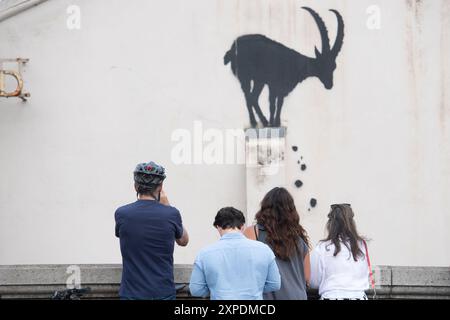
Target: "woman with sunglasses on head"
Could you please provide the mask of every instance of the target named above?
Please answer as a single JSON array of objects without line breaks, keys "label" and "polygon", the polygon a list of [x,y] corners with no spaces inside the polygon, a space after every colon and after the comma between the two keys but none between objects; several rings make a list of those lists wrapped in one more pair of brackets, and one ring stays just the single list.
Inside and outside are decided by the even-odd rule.
[{"label": "woman with sunglasses on head", "polygon": [[279,291],[270,292],[264,294],[264,300],[307,300],[306,286],[309,281],[310,273],[309,241],[306,231],[300,224],[300,218],[295,206],[293,198],[286,189],[277,187],[268,192],[262,200],[260,209],[256,216],[256,225],[247,228],[244,233],[248,238],[265,243],[272,249],[276,257],[276,261],[281,277],[281,287]]},{"label": "woman with sunglasses on head", "polygon": [[331,206],[331,210],[328,216],[329,219],[326,225],[328,234],[327,238],[321,241],[312,252],[311,257],[311,276],[310,287],[318,289],[321,299],[330,300],[368,300],[365,292],[369,287],[369,268],[365,239],[358,234],[354,218],[353,210],[349,204],[337,204]]}]

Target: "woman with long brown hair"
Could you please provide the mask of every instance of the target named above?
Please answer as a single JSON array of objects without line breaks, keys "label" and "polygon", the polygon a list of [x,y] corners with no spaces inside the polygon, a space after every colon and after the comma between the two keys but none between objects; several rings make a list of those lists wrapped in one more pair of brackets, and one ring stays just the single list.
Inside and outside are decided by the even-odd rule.
[{"label": "woman with long brown hair", "polygon": [[247,228],[244,233],[248,238],[266,243],[274,252],[281,277],[281,287],[279,291],[272,292],[264,294],[264,300],[307,300],[306,287],[310,277],[309,240],[306,232],[300,223],[300,218],[295,206],[293,198],[286,189],[277,187],[268,192],[262,200],[260,209],[256,215],[256,225]]},{"label": "woman with long brown hair", "polygon": [[331,210],[328,215],[328,221],[326,225],[328,236],[318,244],[311,254],[311,287],[318,288],[322,299],[340,299],[363,300],[367,299],[365,292],[369,287],[369,274],[370,264],[368,259],[367,246],[364,238],[358,234],[354,218],[354,214],[350,204],[335,204],[331,206]]}]

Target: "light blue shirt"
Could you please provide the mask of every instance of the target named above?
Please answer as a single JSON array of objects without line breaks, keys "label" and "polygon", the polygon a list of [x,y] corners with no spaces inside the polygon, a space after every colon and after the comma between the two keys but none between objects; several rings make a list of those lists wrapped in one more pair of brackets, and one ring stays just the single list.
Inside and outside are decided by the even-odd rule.
[{"label": "light blue shirt", "polygon": [[274,253],[267,245],[257,241],[247,239],[241,232],[237,233],[228,233],[223,235],[219,241],[201,250],[196,259],[194,264],[190,282],[190,291],[193,296],[206,297],[210,294],[211,300],[262,300],[262,296],[263,292],[279,291],[281,285],[280,274],[275,259]]}]

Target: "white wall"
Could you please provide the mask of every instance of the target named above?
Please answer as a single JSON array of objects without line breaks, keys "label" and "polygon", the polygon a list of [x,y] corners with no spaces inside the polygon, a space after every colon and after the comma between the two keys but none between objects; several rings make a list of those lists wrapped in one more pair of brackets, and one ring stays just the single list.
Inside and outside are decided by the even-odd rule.
[{"label": "white wall", "polygon": [[[205,128],[242,128],[248,125],[248,116],[238,81],[223,63],[223,56],[237,36],[248,33],[261,33],[312,57],[315,44],[320,46],[319,32],[312,18],[300,6],[310,5],[324,18],[333,40],[336,32],[335,16],[326,9],[335,8],[342,12],[346,24],[344,46],[338,58],[334,90],[327,91],[316,77],[304,81],[285,101],[282,124],[288,127],[287,144],[300,146],[299,153],[287,152],[288,186],[295,198],[303,222],[314,242],[323,237],[328,205],[334,202],[352,202],[360,231],[370,237],[374,264],[448,266],[450,262],[449,237],[450,215],[450,149],[449,58],[450,2],[399,0],[344,1],[208,0],[182,1],[52,0],[0,23],[0,58],[30,57],[24,77],[32,98],[25,104],[15,99],[0,99],[0,264],[67,263],[120,263],[118,242],[114,235],[113,212],[120,205],[134,200],[131,172],[137,162],[152,160],[164,164],[168,174],[166,186],[171,202],[181,210],[192,240],[189,247],[176,250],[175,263],[191,263],[199,249],[218,238],[210,223],[220,206],[233,205],[245,211],[245,168],[241,165],[176,165],[171,162],[172,132],[178,128],[192,129],[194,120],[201,120]],[[78,4],[82,11],[82,29],[73,31],[66,29],[67,6]],[[381,8],[381,30],[368,30],[366,9],[374,4]],[[300,153],[309,166],[302,174],[296,164]],[[318,206],[307,212],[310,197],[318,198]],[[298,177],[305,183],[300,190],[292,185]],[[267,111],[266,91],[262,100]]]}]

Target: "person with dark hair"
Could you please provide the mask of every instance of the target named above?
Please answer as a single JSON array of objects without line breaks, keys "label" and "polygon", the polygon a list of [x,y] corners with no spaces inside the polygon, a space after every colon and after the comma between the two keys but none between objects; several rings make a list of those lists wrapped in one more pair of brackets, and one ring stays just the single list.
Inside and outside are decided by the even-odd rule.
[{"label": "person with dark hair", "polygon": [[176,294],[173,271],[173,262],[174,242],[181,246],[186,246],[189,241],[188,233],[182,224],[182,220],[179,210],[169,205],[168,199],[163,190],[163,182],[166,178],[165,169],[153,162],[138,164],[134,172],[134,185],[137,195],[137,201],[119,208],[115,211],[115,235],[120,238],[120,246],[123,264],[122,279],[119,294],[122,299],[136,299],[171,300],[175,299]]},{"label": "person with dark hair", "polygon": [[318,288],[321,299],[335,299],[368,300],[365,292],[369,287],[369,275],[370,263],[368,263],[368,254],[366,240],[358,234],[354,218],[354,214],[350,204],[333,204],[331,208],[326,226],[328,234],[327,238],[319,242],[319,243],[313,251],[311,257],[311,287]]},{"label": "person with dark hair", "polygon": [[281,277],[281,287],[280,291],[265,293],[264,300],[307,300],[306,287],[310,277],[309,240],[305,230],[300,223],[300,218],[295,206],[294,200],[288,191],[284,188],[275,187],[266,194],[261,203],[261,207],[255,217],[257,224],[247,228],[244,233],[249,239],[256,240],[268,244],[274,252]]},{"label": "person with dark hair", "polygon": [[211,300],[261,300],[263,293],[279,290],[281,284],[279,271],[275,261],[275,257],[272,251],[267,245],[246,239],[242,232],[244,228],[245,218],[241,211],[231,207],[222,208],[217,214],[213,225],[218,231],[221,237],[219,241],[201,250],[195,261],[190,281],[190,291],[193,296],[206,297],[210,295]]}]

